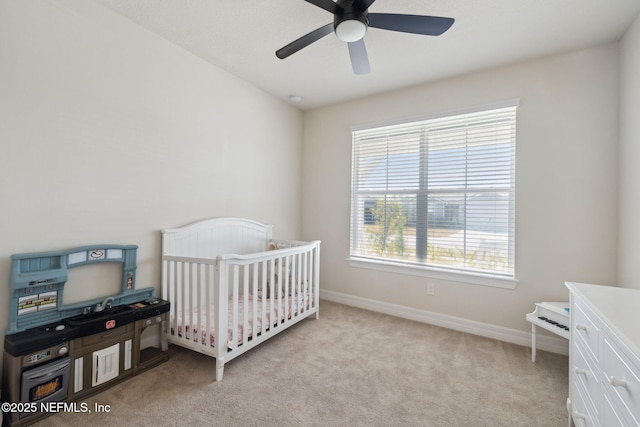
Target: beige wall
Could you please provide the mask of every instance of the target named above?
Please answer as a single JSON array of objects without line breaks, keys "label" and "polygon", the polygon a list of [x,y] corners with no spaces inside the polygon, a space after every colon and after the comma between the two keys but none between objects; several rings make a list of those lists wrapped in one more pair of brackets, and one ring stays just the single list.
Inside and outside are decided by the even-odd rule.
[{"label": "beige wall", "polygon": [[[281,238],[299,238],[302,113],[256,88],[90,2],[70,0],[0,1],[0,282],[0,330],[6,329],[9,267],[11,254],[52,250],[104,243],[138,244],[138,287],[158,286],[160,281],[160,230],[215,216],[243,216],[275,225],[274,234]],[[88,298],[102,295],[101,285],[89,280],[77,286],[85,286]],[[85,272],[70,270],[70,279]]]},{"label": "beige wall", "polygon": [[620,69],[620,135],[619,160],[619,281],[622,286],[640,289],[640,166],[640,119],[640,43],[640,15],[622,39],[620,47],[621,64]]},{"label": "beige wall", "polygon": [[[323,241],[321,275],[323,289],[525,331],[531,328],[523,317],[539,301],[568,300],[565,280],[609,284],[616,282],[618,77],[618,44],[613,44],[462,76],[315,110],[304,115],[304,189],[302,215],[304,238],[319,238]],[[426,278],[354,268],[348,265],[350,192],[350,126],[384,122],[400,118],[443,112],[513,99],[520,98],[517,126],[516,231],[516,269],[519,285],[513,290],[432,279],[436,284],[436,296],[427,296],[425,289]]]}]

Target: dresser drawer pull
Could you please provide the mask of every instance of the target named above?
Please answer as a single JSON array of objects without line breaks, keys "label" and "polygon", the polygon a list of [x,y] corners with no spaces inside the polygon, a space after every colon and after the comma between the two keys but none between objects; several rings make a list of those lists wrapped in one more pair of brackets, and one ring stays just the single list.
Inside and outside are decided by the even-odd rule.
[{"label": "dresser drawer pull", "polygon": [[586,415],[577,411],[574,411],[573,415],[575,419],[586,419]]},{"label": "dresser drawer pull", "polygon": [[626,388],[627,387],[627,383],[625,380],[616,378],[617,377],[611,376],[609,380],[610,384],[615,387],[622,387]]},{"label": "dresser drawer pull", "polygon": [[586,326],[581,324],[578,324],[575,326],[576,330],[583,331],[586,333],[587,332],[587,328]]},{"label": "dresser drawer pull", "polygon": [[586,427],[587,417],[585,414],[581,413],[576,410],[574,410],[573,413],[573,418],[575,422],[581,421],[580,424]]},{"label": "dresser drawer pull", "polygon": [[577,367],[575,367],[574,370],[575,373],[579,375],[587,375],[587,371],[584,369]]}]

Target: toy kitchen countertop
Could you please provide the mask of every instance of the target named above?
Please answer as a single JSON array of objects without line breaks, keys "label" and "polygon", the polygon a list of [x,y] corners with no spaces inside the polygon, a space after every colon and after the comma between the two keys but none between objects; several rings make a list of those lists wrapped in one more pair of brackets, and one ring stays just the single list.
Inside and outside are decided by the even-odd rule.
[{"label": "toy kitchen countertop", "polygon": [[159,298],[151,297],[140,301],[115,307],[102,313],[96,312],[83,315],[72,316],[50,324],[34,327],[18,333],[5,335],[4,344],[5,351],[13,356],[20,356],[41,349],[110,329],[128,324],[142,319],[146,319],[161,315],[169,311],[170,303]]},{"label": "toy kitchen countertop", "polygon": [[128,305],[134,309],[134,316],[136,320],[144,319],[163,314],[170,310],[170,302],[156,297],[151,297],[139,302],[134,303]]}]

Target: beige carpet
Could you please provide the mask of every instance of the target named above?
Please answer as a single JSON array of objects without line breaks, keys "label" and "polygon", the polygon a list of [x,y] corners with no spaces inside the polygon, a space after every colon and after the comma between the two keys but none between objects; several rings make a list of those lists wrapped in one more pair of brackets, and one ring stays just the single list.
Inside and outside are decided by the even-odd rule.
[{"label": "beige carpet", "polygon": [[36,424],[40,426],[381,426],[454,426],[495,427],[534,426],[545,427],[566,426],[567,414],[565,404],[568,391],[568,357],[539,351],[537,363],[531,362],[528,348],[375,313],[322,300],[320,320],[308,319],[229,363],[222,382],[213,382],[215,359],[174,346],[170,347],[171,360],[87,400],[91,409],[95,403],[110,406],[112,412],[99,414],[65,413],[54,415]]}]

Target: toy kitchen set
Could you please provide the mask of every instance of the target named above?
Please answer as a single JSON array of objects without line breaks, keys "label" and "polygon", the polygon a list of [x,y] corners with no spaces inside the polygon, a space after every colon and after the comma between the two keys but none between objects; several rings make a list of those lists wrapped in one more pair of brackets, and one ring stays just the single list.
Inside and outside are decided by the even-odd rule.
[{"label": "toy kitchen set", "polygon": [[[58,251],[13,255],[9,283],[9,324],[5,334],[4,349],[2,391],[4,426],[25,426],[48,416],[47,405],[54,402],[75,402],[100,391],[166,360],[168,356],[165,332],[169,302],[156,298],[154,288],[136,289],[136,245],[98,245]],[[64,289],[70,268],[107,262],[122,264],[121,290],[115,295],[63,306]],[[141,347],[141,335],[149,326],[159,329],[158,346]]]}]

